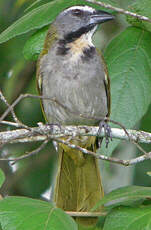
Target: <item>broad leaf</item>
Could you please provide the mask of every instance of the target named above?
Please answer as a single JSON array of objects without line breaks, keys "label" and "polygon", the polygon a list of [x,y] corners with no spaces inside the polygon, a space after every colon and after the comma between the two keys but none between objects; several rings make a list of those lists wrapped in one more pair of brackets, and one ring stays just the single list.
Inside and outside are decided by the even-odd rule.
[{"label": "broad leaf", "polygon": [[51,1],[55,1],[53,0],[36,0],[31,4],[29,4],[31,5],[27,7],[24,12],[27,12],[32,10],[37,7],[41,6],[43,4],[47,3]]},{"label": "broad leaf", "polygon": [[39,55],[42,50],[44,43],[45,38],[48,31],[48,27],[50,26],[45,26],[45,27],[39,30],[30,37],[25,44],[24,48],[23,49],[23,54],[25,58],[25,59],[30,60],[37,60]]},{"label": "broad leaf", "polygon": [[[150,41],[151,33],[142,30],[138,28],[133,27],[129,27],[119,35],[111,41],[107,48],[105,52],[105,57],[108,67],[109,74],[111,81],[111,97],[112,101],[111,112],[111,117],[112,119],[121,123],[127,128],[132,128],[143,116],[146,112],[151,102],[151,79],[150,75],[151,71],[151,54]],[[110,143],[108,149],[103,148],[101,149],[104,153],[111,154],[112,152],[119,142],[114,140],[114,141]]]},{"label": "broad leaf", "polygon": [[14,37],[28,32],[34,29],[42,28],[44,26],[50,24],[59,13],[60,12],[64,9],[73,5],[83,4],[85,5],[89,5],[96,8],[96,9],[100,9],[100,6],[90,3],[87,2],[83,0],[70,0],[72,1],[66,0],[56,0],[43,5],[34,9],[25,15],[14,23],[4,31],[0,34],[0,43],[1,43],[5,42]]},{"label": "broad leaf", "polygon": [[0,222],[3,230],[28,230],[26,229],[35,230],[69,230],[77,230],[77,226],[73,219],[66,214],[60,209],[56,208],[50,203],[38,200],[22,197],[8,197],[0,201]]},{"label": "broad leaf", "polygon": [[[25,12],[26,12],[32,9],[37,7],[38,6],[43,4],[49,1],[50,2],[51,1],[55,1],[53,0],[37,0],[32,4],[26,9],[25,8]],[[101,2],[108,4],[112,4],[114,6],[118,6],[119,4],[115,1],[117,0],[102,0]],[[85,5],[87,5],[87,2],[85,2]]]},{"label": "broad leaf", "polygon": [[5,176],[3,171],[0,169],[0,188],[2,186],[5,180]]},{"label": "broad leaf", "polygon": [[94,208],[93,210],[97,209],[99,206],[104,205],[106,206],[104,207],[111,207],[116,206],[122,204],[124,204],[130,201],[134,201],[142,199],[150,198],[151,200],[151,189],[150,187],[136,186],[125,186],[127,187],[122,187],[112,191],[108,194],[103,197]]},{"label": "broad leaf", "polygon": [[119,207],[115,209],[107,216],[104,226],[103,230],[150,230],[151,228],[151,206],[141,207],[136,208],[126,207]]},{"label": "broad leaf", "polygon": [[[151,1],[149,0],[135,0],[135,3],[134,1],[128,6],[128,10],[132,11],[133,12],[137,13],[141,15],[149,17],[151,20]],[[135,26],[140,27],[151,32],[151,23],[144,21],[141,20],[135,17],[127,16],[127,21],[131,24]]]}]

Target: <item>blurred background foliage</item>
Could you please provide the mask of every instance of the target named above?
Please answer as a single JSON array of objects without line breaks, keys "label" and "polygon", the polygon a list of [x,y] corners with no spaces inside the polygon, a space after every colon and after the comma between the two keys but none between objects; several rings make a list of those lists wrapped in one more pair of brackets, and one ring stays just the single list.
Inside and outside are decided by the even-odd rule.
[{"label": "blurred background foliage", "polygon": [[[0,162],[0,166],[4,171],[6,175],[6,181],[2,189],[2,194],[19,195],[23,195],[37,198],[50,187],[52,180],[56,156],[51,143],[44,150],[43,152],[35,156],[17,163],[12,167],[10,163],[4,162]],[[25,42],[30,35],[28,34],[9,41],[0,46],[0,71],[1,69],[0,78],[0,86],[9,103],[11,103],[22,93],[27,93],[37,94],[35,75],[36,63],[25,61],[22,51]],[[7,0],[0,0],[0,31],[4,30],[24,13],[25,8],[34,1],[28,0],[17,1]],[[41,111],[39,101],[34,99],[32,100],[28,99],[21,102],[16,108],[15,112],[21,121],[29,126],[36,126],[38,121],[45,122]],[[19,156],[26,152],[31,151],[40,145],[37,143],[30,144],[16,144],[4,146],[1,150],[1,157],[8,153],[12,156]],[[0,100],[0,115],[5,111],[6,107]],[[4,127],[0,126],[1,131]],[[11,120],[11,116],[7,119]]]},{"label": "blurred background foliage", "polygon": [[[47,191],[49,191],[53,184],[53,179],[55,172],[57,156],[51,142],[46,148],[37,155],[24,160],[20,161],[13,165],[7,162],[0,162],[0,168],[2,168],[6,176],[6,181],[3,186],[0,193],[12,195],[22,195],[35,198],[39,198]],[[10,104],[21,94],[28,93],[37,94],[35,75],[36,62],[26,61],[24,58],[22,51],[25,43],[32,33],[24,34],[1,45],[0,46],[0,88]],[[151,186],[151,181],[146,172],[151,171],[150,161],[147,161],[140,164],[126,168],[122,166],[106,164],[101,161],[101,171],[103,175],[104,187],[106,192],[118,187],[133,184],[138,185]],[[24,10],[34,2],[33,0],[0,0],[0,33],[16,20],[24,14]],[[45,122],[41,111],[40,104],[38,99],[25,99],[15,107],[15,111],[19,119],[28,126],[36,126],[38,122]],[[94,41],[95,45],[103,50],[104,50],[109,41],[128,26],[122,15],[118,15],[115,21],[102,25],[102,29],[95,34]],[[38,147],[39,143],[32,143],[28,144],[15,144],[2,146],[0,150],[1,154],[0,155],[2,157],[7,155],[12,157],[19,156]],[[114,152],[113,155],[125,159],[133,157],[139,154],[134,147],[128,143],[121,143]],[[151,128],[150,116],[151,112],[151,105],[147,113],[143,118],[135,127],[136,128],[150,132]],[[133,1],[130,0],[114,0],[122,7],[128,7],[126,6]],[[5,111],[6,107],[0,100],[0,115]],[[149,150],[149,146],[145,145],[142,145],[145,150]],[[0,125],[0,130],[6,130],[6,127]],[[49,198],[48,192],[45,197]],[[10,116],[6,119],[11,120]],[[51,2],[46,0],[42,2]],[[11,127],[7,127],[8,131]]]}]

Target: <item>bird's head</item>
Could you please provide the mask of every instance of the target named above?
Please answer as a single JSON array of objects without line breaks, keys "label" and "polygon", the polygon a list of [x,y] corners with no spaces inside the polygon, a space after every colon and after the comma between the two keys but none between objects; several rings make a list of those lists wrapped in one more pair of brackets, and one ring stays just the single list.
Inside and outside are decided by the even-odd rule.
[{"label": "bird's head", "polygon": [[94,9],[94,8],[87,6],[74,6],[69,8],[68,8],[61,12],[57,17],[54,23],[55,26],[57,30],[59,37],[59,38],[69,41],[67,42],[71,42],[75,40],[81,36],[81,35],[86,34],[91,31],[92,31],[91,36],[95,31],[97,27],[97,25],[113,19],[114,19],[114,16],[104,11]]}]

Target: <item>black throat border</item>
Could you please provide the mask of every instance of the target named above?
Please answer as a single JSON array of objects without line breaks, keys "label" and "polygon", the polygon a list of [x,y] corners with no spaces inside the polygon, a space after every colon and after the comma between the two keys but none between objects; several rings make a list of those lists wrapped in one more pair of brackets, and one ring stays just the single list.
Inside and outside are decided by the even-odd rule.
[{"label": "black throat border", "polygon": [[[70,48],[68,48],[65,46],[69,43],[73,42],[83,35],[83,34],[87,33],[95,27],[95,25],[91,25],[86,27],[81,27],[79,30],[69,33],[64,36],[64,39],[60,39],[58,42],[58,46],[59,44],[57,51],[57,55],[61,55],[63,56],[67,54]],[[91,46],[88,47],[83,50],[83,54],[81,56],[83,61],[87,61],[91,58],[92,58],[95,52],[95,47]]]}]

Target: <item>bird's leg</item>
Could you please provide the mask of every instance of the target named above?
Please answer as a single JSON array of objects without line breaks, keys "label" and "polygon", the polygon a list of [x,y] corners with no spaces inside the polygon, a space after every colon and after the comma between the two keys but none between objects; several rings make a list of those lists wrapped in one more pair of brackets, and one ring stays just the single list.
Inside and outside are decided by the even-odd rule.
[{"label": "bird's leg", "polygon": [[105,139],[106,145],[106,149],[108,147],[109,141],[110,139],[112,142],[112,135],[111,128],[106,119],[102,120],[99,124],[98,134],[99,136],[102,130],[103,127],[104,129]]}]

